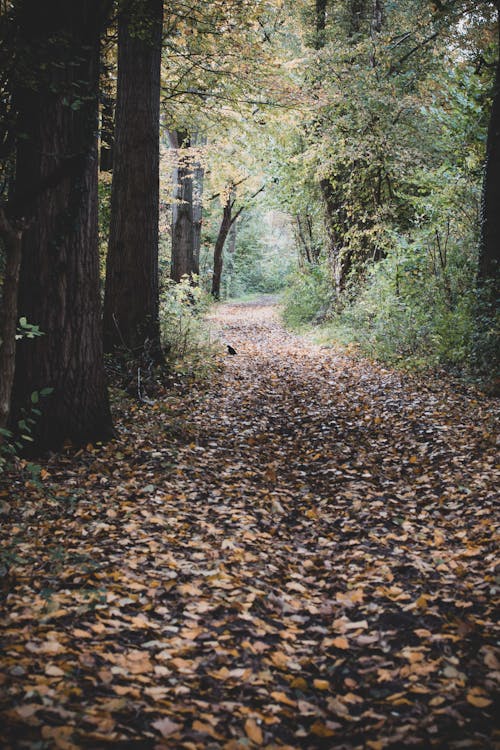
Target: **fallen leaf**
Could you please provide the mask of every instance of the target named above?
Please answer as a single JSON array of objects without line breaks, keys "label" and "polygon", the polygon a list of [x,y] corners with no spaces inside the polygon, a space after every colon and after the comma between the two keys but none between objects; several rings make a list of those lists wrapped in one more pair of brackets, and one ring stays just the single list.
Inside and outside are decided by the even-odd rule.
[{"label": "fallen leaf", "polygon": [[165,738],[167,738],[174,734],[178,732],[182,729],[182,725],[177,723],[173,721],[170,718],[166,717],[153,722],[151,726],[160,732],[161,735]]},{"label": "fallen leaf", "polygon": [[263,745],[263,735],[262,730],[255,720],[250,718],[245,721],[244,729],[246,734],[256,745]]}]

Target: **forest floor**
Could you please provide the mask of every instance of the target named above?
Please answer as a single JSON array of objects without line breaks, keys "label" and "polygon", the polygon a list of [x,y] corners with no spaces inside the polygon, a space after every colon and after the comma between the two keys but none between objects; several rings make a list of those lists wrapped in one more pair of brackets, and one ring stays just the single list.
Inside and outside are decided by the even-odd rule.
[{"label": "forest floor", "polygon": [[225,355],[211,387],[172,388],[150,405],[130,402],[119,418],[117,441],[51,457],[28,479],[13,474],[0,496],[0,541],[3,559],[0,676],[0,747],[33,749],[114,748],[207,750],[357,748],[494,748],[494,690],[500,674],[495,613],[500,583],[495,578],[495,505],[498,487],[497,402],[450,381],[400,374],[333,348],[322,348],[282,330],[273,305],[256,302],[219,306],[210,321],[221,341],[236,348],[236,356]]}]

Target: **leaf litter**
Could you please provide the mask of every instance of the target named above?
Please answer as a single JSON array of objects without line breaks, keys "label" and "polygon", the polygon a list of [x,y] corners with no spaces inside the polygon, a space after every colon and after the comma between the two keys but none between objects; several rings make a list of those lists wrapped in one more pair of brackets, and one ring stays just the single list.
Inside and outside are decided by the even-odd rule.
[{"label": "leaf litter", "polygon": [[152,404],[128,403],[120,415],[117,441],[50,457],[34,476],[13,474],[1,488],[2,599],[0,677],[0,736],[3,748],[183,748],[190,750],[358,748],[495,748],[495,698],[500,672],[497,623],[499,582],[495,570],[498,533],[498,402],[446,379],[414,377],[388,370],[334,348],[320,347],[282,330],[272,304],[221,305],[210,320],[221,341],[237,350],[237,356],[220,356],[220,369],[210,386],[180,379]]}]

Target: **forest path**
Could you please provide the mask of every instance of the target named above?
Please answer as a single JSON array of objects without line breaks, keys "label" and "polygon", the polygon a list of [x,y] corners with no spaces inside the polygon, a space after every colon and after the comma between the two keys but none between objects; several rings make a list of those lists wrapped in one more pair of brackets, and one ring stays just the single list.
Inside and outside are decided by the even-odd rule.
[{"label": "forest path", "polygon": [[210,320],[220,339],[235,348],[210,391],[193,387],[187,392],[170,391],[153,405],[134,405],[122,418],[117,442],[50,459],[37,480],[11,490],[4,516],[12,522],[8,536],[0,539],[12,558],[2,636],[0,720],[2,748],[173,748],[223,750],[298,748],[494,748],[492,694],[500,665],[495,651],[494,506],[497,474],[493,401],[458,390],[450,383],[403,376],[337,350],[321,348],[282,329],[273,304],[220,305]]}]

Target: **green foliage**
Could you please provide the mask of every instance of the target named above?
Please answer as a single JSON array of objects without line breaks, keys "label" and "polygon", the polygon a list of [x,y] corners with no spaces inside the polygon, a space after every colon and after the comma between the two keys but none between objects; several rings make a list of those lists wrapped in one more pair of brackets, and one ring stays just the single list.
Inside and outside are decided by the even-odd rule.
[{"label": "green foliage", "polygon": [[475,325],[472,338],[472,351],[471,368],[474,372],[492,379],[499,377],[500,369],[500,308],[491,301],[493,296],[487,286],[477,290],[474,309],[475,319]]},{"label": "green foliage", "polygon": [[45,335],[40,329],[38,325],[32,324],[27,321],[26,317],[20,317],[16,337],[16,341],[24,338],[33,339],[40,336]]},{"label": "green foliage", "polygon": [[498,358],[498,319],[485,302],[478,302],[476,282],[482,172],[494,68],[482,63],[497,56],[494,9],[486,5],[473,15],[467,15],[461,2],[445,9],[420,0],[404,0],[400,3],[383,3],[383,15],[376,19],[373,4],[341,2],[328,6],[325,30],[318,39],[312,34],[314,3],[297,22],[303,29],[303,59],[308,61],[300,74],[318,104],[294,123],[287,133],[275,133],[273,164],[279,177],[278,191],[292,218],[313,224],[307,238],[312,249],[323,234],[320,269],[308,268],[309,253],[303,234],[295,239],[304,261],[285,295],[284,319],[290,327],[327,318],[331,325],[321,334],[359,343],[364,352],[387,361],[460,370],[489,369]]},{"label": "green foliage", "polygon": [[[32,432],[37,419],[42,415],[38,407],[40,400],[52,394],[53,388],[47,387],[37,391],[32,391],[30,398],[30,404],[28,408],[22,410],[22,415],[17,424],[15,432],[4,428],[0,428],[0,474],[7,468],[15,456],[19,452],[29,443],[33,441]],[[19,319],[16,340],[20,340],[24,338],[32,339],[45,335],[36,324],[30,324],[24,316]]]},{"label": "green foliage", "polygon": [[360,286],[352,302],[335,315],[329,327],[329,335],[345,343],[356,342],[366,354],[393,364],[405,364],[412,367],[443,367],[461,369],[470,361],[474,332],[474,315],[475,293],[472,273],[463,274],[470,259],[463,257],[458,248],[455,256],[445,269],[435,268],[433,254],[423,246],[406,245],[391,253],[387,258],[372,266],[366,282]]},{"label": "green foliage", "polygon": [[101,280],[104,281],[105,276],[106,258],[108,246],[111,212],[111,194],[112,178],[110,173],[103,172],[99,174],[98,193],[99,198],[98,205],[98,230],[99,242],[100,272]]},{"label": "green foliage", "polygon": [[[39,407],[41,399],[45,398],[52,394],[54,389],[47,387],[37,391],[33,391],[30,396],[30,403],[28,408],[24,408],[21,413],[21,417],[18,421],[16,427],[15,432],[4,428],[0,428],[0,474],[8,468],[15,456],[23,450],[29,443],[33,442],[32,432],[37,420],[42,413]],[[36,335],[43,335],[39,330]],[[34,338],[30,334],[29,338]]]},{"label": "green foliage", "polygon": [[316,266],[308,266],[302,269],[298,269],[289,276],[287,286],[283,296],[284,307],[282,313],[285,324],[291,328],[299,328],[304,325],[313,322],[319,322],[324,320],[333,301],[333,288],[331,276],[325,264]]},{"label": "green foliage", "polygon": [[275,212],[263,211],[258,208],[242,218],[237,227],[234,253],[225,252],[225,270],[223,278],[223,289],[224,297],[239,297],[243,294],[254,293],[274,294],[282,290],[288,274],[291,270],[293,249],[291,239],[284,223],[283,216]]},{"label": "green foliage", "polygon": [[162,294],[160,302],[160,320],[162,343],[170,369],[181,374],[189,374],[200,376],[207,374],[213,368],[215,348],[210,339],[210,332],[203,318],[211,303],[211,298],[201,287],[191,285],[189,278],[184,277],[179,284],[169,279]]}]

